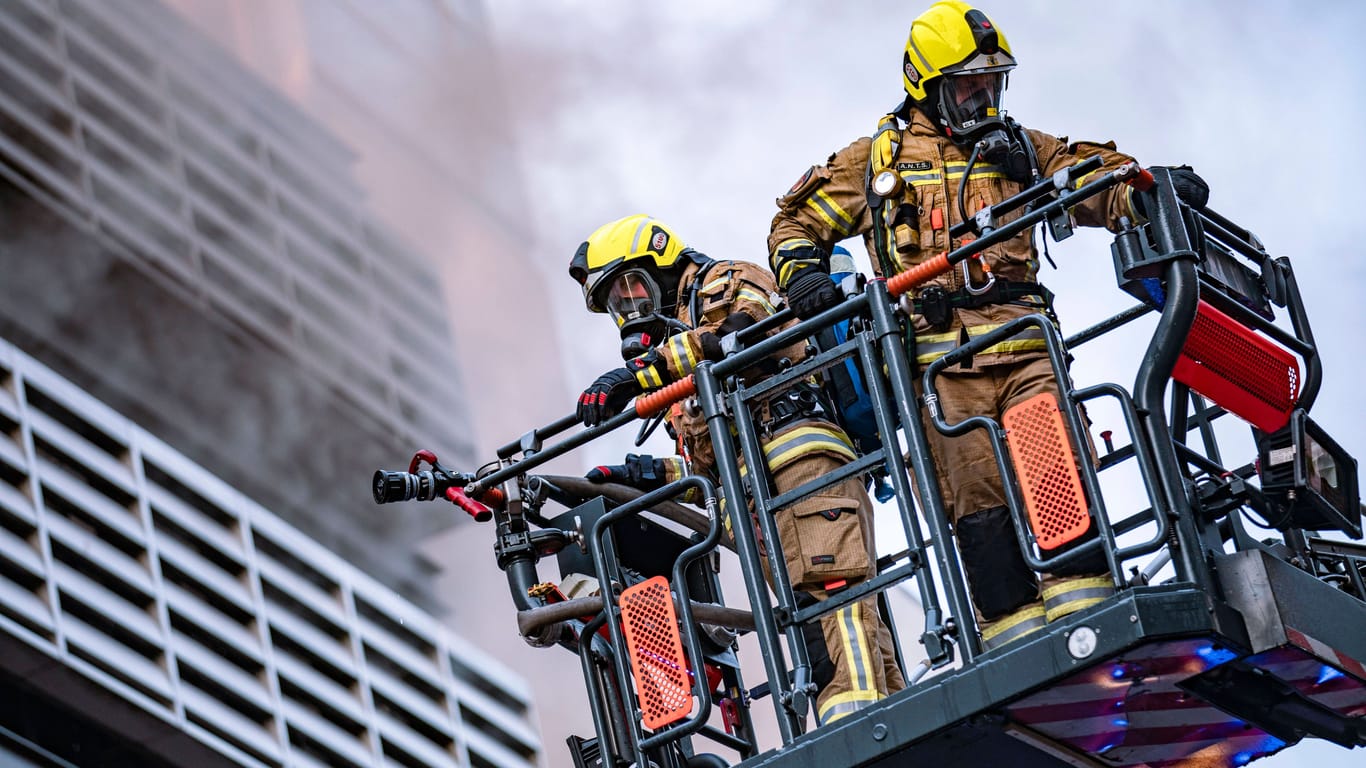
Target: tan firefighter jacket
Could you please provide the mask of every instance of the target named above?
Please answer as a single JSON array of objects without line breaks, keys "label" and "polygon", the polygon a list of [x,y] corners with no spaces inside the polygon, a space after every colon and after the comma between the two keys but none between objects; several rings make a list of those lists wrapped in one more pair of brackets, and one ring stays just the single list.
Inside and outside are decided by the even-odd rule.
[{"label": "tan firefighter jacket", "polygon": [[[827,254],[835,242],[862,234],[876,271],[880,272],[872,238],[873,219],[866,183],[872,140],[864,137],[832,155],[824,166],[812,166],[778,202],[780,210],[773,220],[768,243],[773,271],[785,287],[795,272],[810,265],[793,255],[793,250],[814,244]],[[894,234],[894,258],[898,272],[964,243],[964,239],[949,241],[948,229],[959,220],[958,188],[969,159],[964,150],[939,133],[922,113],[913,109],[911,122],[902,130],[899,152],[893,166],[904,181],[902,211],[908,212]],[[954,309],[948,327],[932,328],[921,315],[914,317],[918,363],[927,364],[973,336],[981,335],[1014,318],[1040,310],[1044,297],[1026,296],[1013,303]],[[1044,177],[1097,153],[1105,160],[1103,170],[1112,170],[1132,159],[1116,151],[1113,143],[1074,142],[1027,128]],[[1038,258],[1032,229],[987,249],[982,256],[997,280],[1037,282]],[[965,187],[965,210],[969,216],[1022,190],[1026,186],[1008,179],[1001,168],[978,159]],[[1129,186],[1120,186],[1085,201],[1071,211],[1077,224],[1118,230],[1121,215],[1140,222],[1131,205]],[[971,364],[981,366],[1026,360],[1046,354],[1041,332],[1034,328],[976,354]],[[955,291],[965,286],[961,266],[934,281],[946,290]],[[969,259],[969,275],[978,288],[987,282],[978,262]],[[1022,213],[1016,212],[997,223],[1005,223]]]},{"label": "tan firefighter jacket", "polygon": [[[694,264],[686,268],[680,280],[678,318],[692,330],[672,335],[656,348],[657,359],[651,364],[635,370],[638,381],[648,392],[689,375],[706,356],[704,351],[719,341],[720,326],[732,313],[745,313],[758,323],[776,312],[777,295],[773,277],[764,267],[744,261],[716,261],[705,267]],[[804,456],[819,452],[852,461],[855,457],[849,438],[831,423],[809,419],[789,425],[763,442],[772,471]],[[678,439],[680,456],[687,460],[692,473],[715,477],[715,457],[704,416],[692,398],[672,407],[669,418]],[[740,374],[752,385],[772,375],[780,357],[795,363],[805,358],[805,343],[799,341],[771,355],[772,368],[756,367]],[[665,474],[668,481],[674,481],[689,471],[680,460],[668,463]]]}]

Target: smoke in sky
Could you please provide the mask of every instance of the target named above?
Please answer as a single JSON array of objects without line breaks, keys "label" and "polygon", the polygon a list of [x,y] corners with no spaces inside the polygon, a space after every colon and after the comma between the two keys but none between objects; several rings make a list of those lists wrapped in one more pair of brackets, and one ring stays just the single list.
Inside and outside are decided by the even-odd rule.
[{"label": "smoke in sky", "polygon": [[[569,385],[575,391],[618,362],[614,329],[604,318],[588,315],[563,269],[578,243],[598,225],[629,213],[646,212],[668,221],[689,244],[715,257],[763,261],[773,202],[806,168],[870,130],[901,99],[900,60],[907,28],[921,7],[889,2],[536,2],[502,0],[489,4],[490,19],[537,230],[534,265],[545,272]],[[1308,9],[1296,3],[1066,2],[1036,0],[985,7],[1008,37],[1021,66],[1012,75],[1005,105],[1022,124],[1078,139],[1112,140],[1146,164],[1192,164],[1211,185],[1211,207],[1258,233],[1272,254],[1292,257],[1321,347],[1327,376],[1314,414],[1356,457],[1366,456],[1361,402],[1354,391],[1362,377],[1366,266],[1354,221],[1359,193],[1354,171],[1362,154],[1366,59],[1357,39],[1366,11],[1354,2],[1330,2]],[[1059,267],[1040,276],[1056,293],[1065,332],[1074,332],[1135,303],[1115,286],[1106,233],[1085,232],[1051,249]],[[1074,374],[1079,383],[1131,383],[1150,324],[1139,323],[1116,341],[1079,351]],[[1345,766],[1352,759],[1344,750],[1303,746],[1259,766]],[[617,446],[594,445],[584,464],[612,460],[630,445],[624,439]]]}]

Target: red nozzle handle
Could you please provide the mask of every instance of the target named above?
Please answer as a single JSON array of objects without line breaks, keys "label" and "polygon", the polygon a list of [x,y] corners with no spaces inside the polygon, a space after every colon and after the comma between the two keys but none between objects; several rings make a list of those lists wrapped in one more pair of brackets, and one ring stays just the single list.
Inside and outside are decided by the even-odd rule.
[{"label": "red nozzle handle", "polygon": [[635,410],[638,417],[645,418],[653,415],[663,410],[674,403],[696,394],[696,385],[693,375],[672,383],[663,388],[637,398],[635,402]]},{"label": "red nozzle handle", "polygon": [[437,458],[433,452],[424,449],[416,452],[410,462],[408,473],[412,474],[417,472],[421,462],[425,461],[430,465],[434,467],[438,462]]},{"label": "red nozzle handle", "polygon": [[490,509],[479,502],[468,497],[461,488],[450,487],[446,492],[446,498],[451,502],[469,514],[477,522],[485,522],[491,519],[492,513]]}]

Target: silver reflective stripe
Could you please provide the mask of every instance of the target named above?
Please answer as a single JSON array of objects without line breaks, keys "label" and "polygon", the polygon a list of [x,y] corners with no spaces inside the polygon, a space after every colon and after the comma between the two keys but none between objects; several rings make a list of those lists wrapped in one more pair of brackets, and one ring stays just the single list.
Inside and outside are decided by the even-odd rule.
[{"label": "silver reflective stripe", "polygon": [[853,223],[850,215],[841,209],[820,189],[816,193],[807,199],[808,204],[816,206],[827,217],[833,228],[841,235],[848,235]]},{"label": "silver reflective stripe", "polygon": [[876,701],[871,701],[854,700],[832,705],[824,711],[820,719],[822,725],[825,725],[876,703]]},{"label": "silver reflective stripe", "polygon": [[851,655],[850,662],[851,669],[854,673],[853,681],[855,690],[864,691],[872,688],[868,674],[866,649],[864,647],[864,639],[860,631],[858,611],[860,607],[858,603],[854,603],[838,611],[839,620],[846,635],[846,641],[849,647]]}]

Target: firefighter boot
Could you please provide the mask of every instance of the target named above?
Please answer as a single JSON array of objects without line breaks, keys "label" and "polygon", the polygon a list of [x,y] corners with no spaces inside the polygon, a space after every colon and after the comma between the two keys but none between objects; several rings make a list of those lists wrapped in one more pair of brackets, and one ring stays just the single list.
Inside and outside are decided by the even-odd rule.
[{"label": "firefighter boot", "polygon": [[1039,596],[1038,578],[1024,560],[1006,507],[995,507],[964,516],[957,523],[957,541],[984,644],[987,649],[996,648],[1042,628],[1045,623],[1045,612]]}]

